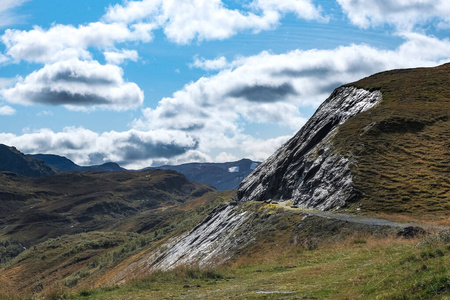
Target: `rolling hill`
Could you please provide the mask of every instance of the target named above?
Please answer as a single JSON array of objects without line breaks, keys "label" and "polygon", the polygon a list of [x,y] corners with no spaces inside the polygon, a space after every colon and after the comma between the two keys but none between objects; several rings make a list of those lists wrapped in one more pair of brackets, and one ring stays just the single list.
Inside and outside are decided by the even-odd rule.
[{"label": "rolling hill", "polygon": [[[0,271],[0,297],[42,296],[47,299],[63,298],[104,299],[187,299],[380,299],[440,299],[450,296],[450,224],[450,63],[434,68],[422,68],[382,72],[336,89],[298,133],[252,172],[241,184],[237,192],[214,192],[210,186],[193,183],[177,172],[162,170],[148,170],[137,172],[69,172],[47,177],[27,178],[10,173],[0,174],[2,214],[0,250],[10,254]],[[235,166],[224,166],[223,170],[228,171]],[[7,292],[20,289],[18,294]]]}]

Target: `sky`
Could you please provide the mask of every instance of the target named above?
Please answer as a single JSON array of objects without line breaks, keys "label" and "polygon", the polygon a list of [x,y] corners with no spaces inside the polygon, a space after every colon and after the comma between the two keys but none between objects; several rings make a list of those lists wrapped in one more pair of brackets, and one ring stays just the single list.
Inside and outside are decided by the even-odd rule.
[{"label": "sky", "polygon": [[247,158],[262,161],[296,133],[335,88],[378,72],[391,69],[436,66],[450,61],[450,2],[446,0],[330,0],[144,0],[140,1],[88,0],[69,1],[51,0],[0,0],[0,143],[15,147],[25,153],[57,154],[67,157],[80,165],[93,165],[112,161],[130,169],[191,162],[224,162]]}]

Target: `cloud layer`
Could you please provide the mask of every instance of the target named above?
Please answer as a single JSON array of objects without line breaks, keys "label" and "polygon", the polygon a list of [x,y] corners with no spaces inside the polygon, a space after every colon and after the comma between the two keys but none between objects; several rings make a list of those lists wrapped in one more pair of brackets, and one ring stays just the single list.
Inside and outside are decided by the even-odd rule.
[{"label": "cloud layer", "polygon": [[20,79],[14,87],[0,91],[0,94],[9,102],[24,105],[38,104],[51,105],[63,105],[72,110],[93,109],[99,108],[104,109],[123,110],[132,109],[140,106],[143,102],[144,97],[143,93],[136,84],[124,82],[122,69],[113,65],[102,65],[95,61],[81,61],[77,59],[58,62],[44,66],[41,70],[33,72],[24,79]]},{"label": "cloud layer", "polygon": [[437,20],[437,26],[444,27],[448,27],[450,23],[450,2],[446,0],[399,0],[395,1],[387,0],[380,0],[376,1],[368,0],[337,0],[352,23],[363,28],[371,26],[379,26],[385,24],[395,25],[400,31],[411,31],[417,25],[421,25],[430,20]]},{"label": "cloud layer", "polygon": [[40,27],[36,26],[31,31],[24,31],[7,29],[1,39],[6,47],[5,54],[17,62],[23,61],[39,63],[50,63],[75,58],[91,60],[92,56],[88,49],[92,47],[102,48],[101,49],[114,47],[117,43],[136,41],[148,42],[152,39],[151,32],[153,26],[146,24],[136,24],[130,27],[124,24],[108,24],[97,22],[76,27],[71,25],[53,25],[50,29],[46,30]]},{"label": "cloud layer", "polygon": [[189,158],[196,155],[195,150],[198,146],[197,142],[185,134],[178,132],[174,132],[163,130],[159,130],[148,132],[133,130],[122,132],[117,132],[113,131],[100,134],[94,132],[83,128],[75,128],[69,127],[60,132],[54,132],[48,129],[44,129],[18,136],[13,134],[0,133],[0,138],[2,142],[8,145],[13,145],[27,153],[47,153],[52,154],[57,153],[66,156],[81,165],[104,164],[102,163],[113,161],[129,168],[137,168],[151,165],[154,160],[158,161],[182,159],[184,157]]},{"label": "cloud layer", "polygon": [[[450,28],[450,4],[444,1],[404,0],[392,1],[336,0],[352,23],[363,28],[387,25],[395,28],[395,35],[404,41],[394,50],[381,49],[362,44],[353,44],[330,49],[294,50],[280,54],[264,51],[257,55],[237,58],[231,61],[224,56],[209,59],[196,56],[190,66],[208,71],[207,75],[187,84],[171,96],[161,99],[155,107],[142,109],[142,115],[134,120],[129,131],[96,133],[84,128],[67,128],[60,132],[43,129],[22,135],[0,134],[2,142],[11,144],[28,153],[58,153],[66,156],[81,164],[98,164],[112,160],[130,168],[138,168],[167,163],[176,164],[190,161],[229,160],[245,156],[258,160],[263,160],[305,123],[304,111],[310,112],[326,99],[335,87],[387,69],[436,65],[450,60],[450,41],[413,31],[427,22],[436,28]],[[301,19],[324,22],[328,20],[325,12],[311,0],[269,0],[233,1],[237,8],[233,9],[220,0],[143,0],[139,1],[126,1],[121,5],[110,6],[100,21],[77,26],[55,24],[46,29],[37,26],[28,31],[6,30],[1,39],[5,46],[4,54],[0,53],[0,64],[26,62],[41,65],[39,69],[11,84],[11,80],[0,79],[0,97],[7,102],[19,105],[61,105],[71,110],[92,110],[105,109],[121,111],[142,107],[144,94],[137,84],[125,80],[121,64],[140,60],[140,54],[132,48],[138,44],[152,41],[154,31],[161,30],[170,42],[183,45],[194,42],[228,39],[240,32],[258,32],[275,28],[287,13]],[[283,137],[266,135],[262,139],[248,129],[256,124],[282,129]],[[0,103],[0,115],[11,115],[17,112],[13,107]],[[96,60],[99,53],[106,60],[103,64]],[[7,1],[10,9],[19,2]]]},{"label": "cloud layer", "polygon": [[194,40],[220,40],[229,38],[241,31],[248,30],[255,32],[271,29],[276,26],[285,13],[294,13],[301,19],[326,21],[322,15],[319,7],[314,6],[310,0],[255,0],[248,5],[246,10],[228,9],[221,0],[144,0],[142,1],[130,1],[122,5],[118,4],[109,8],[104,18],[105,22],[132,24],[138,22],[150,22],[162,28],[168,39],[179,44],[186,44]]}]

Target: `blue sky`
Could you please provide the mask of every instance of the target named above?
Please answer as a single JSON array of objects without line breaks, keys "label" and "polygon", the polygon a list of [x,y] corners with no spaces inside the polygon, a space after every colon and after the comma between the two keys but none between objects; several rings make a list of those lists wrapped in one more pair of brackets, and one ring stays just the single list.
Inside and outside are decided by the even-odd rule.
[{"label": "blue sky", "polygon": [[141,168],[152,165],[177,164],[194,161],[230,161],[246,157],[262,161],[298,130],[336,87],[380,71],[389,69],[438,65],[450,61],[450,4],[444,0],[379,1],[359,0],[314,1],[310,0],[248,0],[244,1],[196,0],[91,1],[21,0],[0,0],[0,142],[17,148],[26,153],[49,153],[63,155],[82,165],[97,164],[114,161],[128,168]]}]

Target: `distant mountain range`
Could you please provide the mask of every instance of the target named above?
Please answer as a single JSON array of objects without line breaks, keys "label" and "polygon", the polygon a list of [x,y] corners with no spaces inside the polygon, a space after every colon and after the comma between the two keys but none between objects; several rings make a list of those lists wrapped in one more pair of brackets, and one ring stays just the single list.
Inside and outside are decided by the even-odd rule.
[{"label": "distant mountain range", "polygon": [[247,159],[243,159],[235,162],[217,163],[189,163],[176,166],[168,165],[157,167],[152,167],[147,169],[156,169],[173,170],[185,175],[189,180],[213,186],[218,190],[230,190],[237,189],[244,178],[248,176],[260,163]]},{"label": "distant mountain range", "polygon": [[30,156],[25,155],[19,151],[15,147],[11,147],[4,145],[0,144],[0,171],[6,171],[15,173],[19,175],[30,177],[38,177],[52,175],[54,175],[59,171],[52,166],[47,164],[43,161]]},{"label": "distant mountain range", "polygon": [[[15,148],[0,144],[0,171],[12,172],[22,176],[33,177],[38,177],[54,175],[60,172],[76,171],[83,172],[96,171],[113,172],[128,171],[115,163],[111,162],[100,165],[88,166],[79,166],[69,159],[63,156],[48,154],[42,154],[26,155],[22,153]],[[250,174],[260,163],[247,159],[243,159],[239,161],[223,163],[190,163],[176,166],[170,165],[166,165],[158,167],[150,167],[145,169],[157,170],[156,169],[176,171],[186,176],[189,180],[213,186],[218,190],[230,190],[237,189],[242,180]]]},{"label": "distant mountain range", "polygon": [[43,161],[47,164],[54,167],[63,172],[70,171],[80,171],[84,172],[91,171],[108,171],[106,172],[115,171],[126,171],[126,169],[121,167],[116,163],[110,162],[101,165],[85,166],[80,166],[76,164],[67,158],[63,156],[48,154],[37,154],[33,155],[27,155],[29,156]]}]

